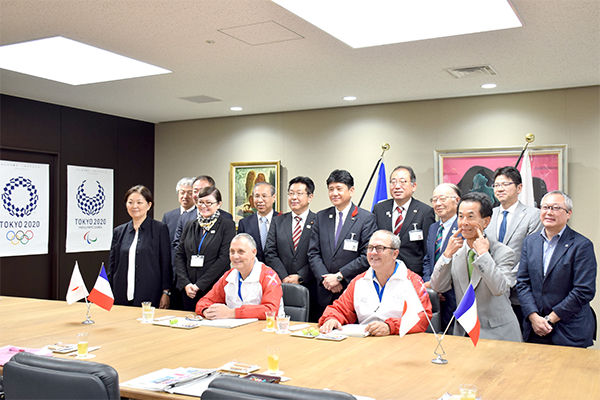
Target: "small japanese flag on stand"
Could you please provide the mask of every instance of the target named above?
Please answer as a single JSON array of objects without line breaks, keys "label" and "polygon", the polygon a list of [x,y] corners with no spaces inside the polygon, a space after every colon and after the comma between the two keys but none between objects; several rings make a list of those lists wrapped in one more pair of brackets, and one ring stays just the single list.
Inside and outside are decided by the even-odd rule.
[{"label": "small japanese flag on stand", "polygon": [[76,261],[66,296],[66,300],[69,305],[80,300],[80,299],[85,298],[89,294],[86,287],[83,279],[79,269],[77,261]]},{"label": "small japanese flag on stand", "polygon": [[104,264],[102,264],[101,270],[94,287],[88,297],[89,301],[108,311],[111,309],[114,303],[114,298],[107,276],[104,266]]}]

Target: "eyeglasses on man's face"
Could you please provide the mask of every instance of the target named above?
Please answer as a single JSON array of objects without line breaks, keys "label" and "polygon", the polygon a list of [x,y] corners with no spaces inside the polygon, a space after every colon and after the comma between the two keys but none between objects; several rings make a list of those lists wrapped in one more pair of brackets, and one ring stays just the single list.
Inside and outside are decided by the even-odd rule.
[{"label": "eyeglasses on man's face", "polygon": [[449,199],[453,199],[457,197],[458,196],[442,196],[438,197],[433,197],[429,199],[432,205],[438,202],[439,201],[440,203],[444,203]]},{"label": "eyeglasses on man's face", "polygon": [[388,247],[380,245],[375,246],[369,245],[367,247],[367,252],[369,253],[373,251],[374,250],[379,254],[383,253],[386,249],[395,250],[391,247]]},{"label": "eyeglasses on man's face", "polygon": [[217,204],[217,202],[199,201],[197,202],[198,206],[202,207],[203,206],[209,208],[215,204]]},{"label": "eyeglasses on man's face", "polygon": [[288,196],[291,197],[297,197],[299,198],[307,194],[307,192],[296,192],[290,191],[289,193],[288,191]]},{"label": "eyeglasses on man's face", "polygon": [[541,208],[542,211],[557,211],[564,210],[565,212],[569,212],[568,211],[566,208],[555,205],[554,206],[548,205],[542,205]]},{"label": "eyeglasses on man's face", "polygon": [[508,181],[506,182],[500,182],[492,184],[492,188],[498,189],[503,188],[508,188],[509,186],[514,184],[514,182],[510,182]]}]

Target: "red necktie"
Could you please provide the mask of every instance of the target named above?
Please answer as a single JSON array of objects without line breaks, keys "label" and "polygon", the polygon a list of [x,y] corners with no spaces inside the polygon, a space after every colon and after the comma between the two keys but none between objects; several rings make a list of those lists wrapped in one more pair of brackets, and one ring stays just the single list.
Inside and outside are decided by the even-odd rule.
[{"label": "red necktie", "polygon": [[398,217],[395,223],[394,232],[395,235],[398,235],[401,229],[402,225],[403,218],[402,216],[403,206],[402,208],[398,207],[396,207],[396,209],[398,213]]},{"label": "red necktie", "polygon": [[302,232],[301,225],[302,218],[299,216],[295,216],[294,218],[296,222],[296,225],[294,229],[292,239],[293,237],[294,252],[296,252],[300,237]]}]

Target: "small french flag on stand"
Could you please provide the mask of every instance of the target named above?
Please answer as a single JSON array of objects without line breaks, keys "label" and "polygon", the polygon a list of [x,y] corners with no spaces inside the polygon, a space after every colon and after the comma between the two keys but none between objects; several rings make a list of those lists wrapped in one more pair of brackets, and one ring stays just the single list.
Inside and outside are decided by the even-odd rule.
[{"label": "small french flag on stand", "polygon": [[456,319],[465,330],[467,332],[473,343],[476,347],[480,333],[480,323],[478,318],[475,293],[471,283],[469,286],[455,312],[453,313]]},{"label": "small french flag on stand", "polygon": [[108,311],[111,309],[114,303],[114,298],[107,276],[105,269],[104,264],[102,264],[101,270],[93,289],[88,296],[88,300],[91,302]]}]

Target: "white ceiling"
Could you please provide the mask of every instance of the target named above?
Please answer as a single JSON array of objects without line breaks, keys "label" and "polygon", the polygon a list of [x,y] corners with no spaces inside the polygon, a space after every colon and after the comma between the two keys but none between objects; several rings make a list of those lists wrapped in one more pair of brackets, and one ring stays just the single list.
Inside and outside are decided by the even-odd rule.
[{"label": "white ceiling", "polygon": [[[172,70],[173,74],[78,86],[72,86],[3,70],[0,71],[0,93],[147,121],[157,122],[430,99],[505,93],[595,85],[600,84],[600,0],[512,0],[513,5],[523,23],[521,28],[358,49],[353,49],[268,0],[0,0],[0,44],[4,45],[59,35]],[[498,72],[497,76],[471,76],[461,79],[453,78],[445,68],[489,64]],[[180,98],[208,96],[222,101],[198,104]],[[489,82],[498,83],[497,89],[483,90],[479,85]],[[346,102],[341,99],[348,95],[358,96],[358,101]],[[243,106],[242,112],[229,111],[230,106]]]}]

